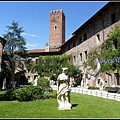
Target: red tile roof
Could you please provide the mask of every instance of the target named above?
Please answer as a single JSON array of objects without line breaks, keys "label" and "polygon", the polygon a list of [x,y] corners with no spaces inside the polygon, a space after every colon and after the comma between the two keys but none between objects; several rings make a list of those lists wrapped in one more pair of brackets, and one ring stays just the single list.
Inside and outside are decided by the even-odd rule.
[{"label": "red tile roof", "polygon": [[45,52],[45,49],[34,49],[30,50],[26,50],[30,53],[36,53]]},{"label": "red tile roof", "polygon": [[59,49],[55,49],[51,48],[50,49],[49,51],[45,51],[45,49],[37,49],[27,50],[29,54],[30,53],[37,53],[50,52],[59,52]]}]

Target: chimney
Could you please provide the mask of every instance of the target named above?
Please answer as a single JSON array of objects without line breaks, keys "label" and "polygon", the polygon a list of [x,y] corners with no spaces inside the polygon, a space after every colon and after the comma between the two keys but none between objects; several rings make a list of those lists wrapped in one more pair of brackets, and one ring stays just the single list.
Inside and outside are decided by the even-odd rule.
[{"label": "chimney", "polygon": [[50,47],[49,46],[47,42],[45,45],[45,52],[48,52]]}]

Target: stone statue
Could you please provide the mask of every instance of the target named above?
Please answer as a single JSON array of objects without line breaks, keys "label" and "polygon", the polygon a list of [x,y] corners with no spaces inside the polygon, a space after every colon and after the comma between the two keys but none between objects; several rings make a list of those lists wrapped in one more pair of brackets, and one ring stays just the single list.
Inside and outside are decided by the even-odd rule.
[{"label": "stone statue", "polygon": [[[94,61],[94,63],[96,66],[95,70],[90,73],[91,72],[85,71],[84,74],[86,74],[88,76],[89,80],[89,87],[90,86],[94,86],[95,84],[96,78],[97,80],[100,75],[100,71],[101,67],[99,58],[96,58]],[[88,85],[86,85],[86,88],[88,88]],[[86,77],[85,76],[85,78],[86,78]],[[87,82],[88,80],[86,81]],[[87,83],[86,83],[86,84],[87,84]]]},{"label": "stone statue", "polygon": [[4,78],[3,83],[2,89],[6,89],[6,85],[7,81],[6,83],[6,78]]},{"label": "stone statue", "polygon": [[33,82],[33,86],[37,86],[38,77],[37,76]]},{"label": "stone statue", "polygon": [[68,76],[66,74],[66,70],[69,68],[62,68],[63,71],[62,72],[58,77],[57,80],[58,80],[57,85],[57,100],[59,105],[58,109],[61,110],[66,110],[71,109],[72,104],[71,106],[70,101],[70,90],[68,82]]},{"label": "stone statue", "polygon": [[103,90],[105,86],[105,81],[100,77],[99,76],[96,80],[96,87],[100,88],[99,89],[99,90]]}]

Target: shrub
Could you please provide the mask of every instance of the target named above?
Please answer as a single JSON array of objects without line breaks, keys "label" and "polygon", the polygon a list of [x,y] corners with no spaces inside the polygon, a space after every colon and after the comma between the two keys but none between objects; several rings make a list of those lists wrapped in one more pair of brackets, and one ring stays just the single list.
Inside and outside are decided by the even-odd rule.
[{"label": "shrub", "polygon": [[117,93],[120,94],[120,90],[119,88]]},{"label": "shrub", "polygon": [[4,98],[5,96],[6,100],[12,100],[16,99],[15,96],[14,90],[7,90],[3,95]]},{"label": "shrub", "polygon": [[14,90],[9,90],[5,92],[4,97],[5,97],[9,100],[13,100],[24,101],[29,101],[35,99],[40,99],[42,96],[44,92],[42,88],[43,87],[37,86],[23,86],[23,87],[12,89]]},{"label": "shrub", "polygon": [[48,79],[44,78],[38,78],[37,85],[37,86],[41,86],[45,91],[51,91],[52,89],[50,85],[50,81]]},{"label": "shrub", "polygon": [[47,91],[40,86],[32,86],[28,85],[30,86],[23,86],[19,88],[14,88],[16,89],[9,90],[4,93],[4,97],[8,100],[17,100],[21,102],[24,101],[28,101],[40,99],[41,99],[56,98],[56,94],[57,92],[55,90]]},{"label": "shrub", "polygon": [[56,98],[57,98],[57,91],[56,90],[52,90],[54,91],[46,92],[45,93],[44,92],[43,99]]},{"label": "shrub", "polygon": [[22,86],[18,88],[15,88],[11,90],[7,90],[9,91],[5,92],[4,97],[6,97],[6,99],[11,100],[26,101],[34,100],[39,99],[45,99],[52,98],[56,98],[56,94],[57,92],[51,89],[53,88],[50,87],[50,83],[48,79],[44,78],[40,78],[39,77],[37,86],[30,85]]},{"label": "shrub", "polygon": [[47,88],[45,87],[49,87],[50,84],[48,79],[41,77],[43,78],[38,78],[37,85],[40,86]]},{"label": "shrub", "polygon": [[32,82],[28,82],[27,85],[33,85]]},{"label": "shrub", "polygon": [[57,90],[54,90],[50,92],[50,97],[53,98],[57,98]]},{"label": "shrub", "polygon": [[97,89],[98,91],[99,87],[91,86],[89,87],[88,88],[88,89],[93,90]]}]

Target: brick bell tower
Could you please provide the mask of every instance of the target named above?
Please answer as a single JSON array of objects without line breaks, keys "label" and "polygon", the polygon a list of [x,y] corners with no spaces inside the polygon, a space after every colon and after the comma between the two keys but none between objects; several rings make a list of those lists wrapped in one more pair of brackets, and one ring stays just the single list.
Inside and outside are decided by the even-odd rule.
[{"label": "brick bell tower", "polygon": [[63,10],[57,10],[53,11],[50,11],[50,41],[49,39],[50,44],[50,48],[55,48],[61,46],[65,41],[65,16],[63,12]]}]

